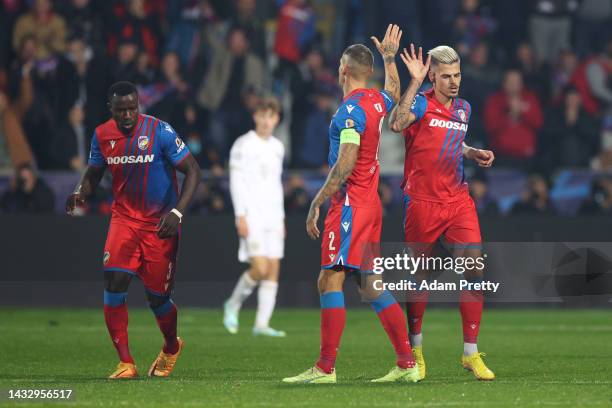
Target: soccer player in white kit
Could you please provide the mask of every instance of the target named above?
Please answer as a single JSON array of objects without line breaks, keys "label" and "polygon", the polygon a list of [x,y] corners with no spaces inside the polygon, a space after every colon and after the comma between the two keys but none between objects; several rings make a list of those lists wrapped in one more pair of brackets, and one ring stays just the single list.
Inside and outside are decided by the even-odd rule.
[{"label": "soccer player in white kit", "polygon": [[240,277],[230,297],[224,304],[224,325],[231,334],[238,333],[238,314],[243,303],[258,285],[258,304],[253,334],[274,337],[285,337],[285,332],[271,328],[269,324],[276,302],[280,264],[284,251],[285,232],[282,175],[284,152],[284,145],[272,134],[280,119],[280,105],[275,98],[265,98],[258,105],[253,115],[255,129],[238,138],[233,145],[230,152],[230,188],[240,243],[238,257],[241,262],[247,262],[251,265]]}]

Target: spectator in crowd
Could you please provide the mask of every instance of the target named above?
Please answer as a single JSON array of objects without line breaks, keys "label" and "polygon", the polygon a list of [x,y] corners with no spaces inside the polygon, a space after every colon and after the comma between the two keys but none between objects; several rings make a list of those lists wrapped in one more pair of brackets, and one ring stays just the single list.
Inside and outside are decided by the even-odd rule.
[{"label": "spectator in crowd", "polygon": [[33,0],[30,12],[21,16],[17,21],[14,29],[13,38],[13,47],[15,51],[18,51],[22,45],[24,38],[30,36],[34,37],[36,46],[35,55],[36,59],[43,60],[54,56],[55,54],[64,52],[66,48],[66,24],[64,18],[54,12],[53,5],[51,0]]},{"label": "spectator in crowd", "polygon": [[284,201],[286,214],[305,214],[308,210],[311,198],[309,196],[305,188],[305,181],[301,175],[297,173],[293,173],[288,178],[285,189],[285,197]]},{"label": "spectator in crowd", "polygon": [[[77,93],[76,104],[80,105],[84,111],[84,118],[85,132],[87,136],[86,144],[93,133],[96,126],[108,119],[109,115],[108,107],[106,105],[106,93],[112,82],[108,59],[95,53],[94,49],[88,46],[85,38],[78,33],[74,33],[69,36],[68,43],[68,51],[65,57],[72,63],[73,68],[76,73],[76,87]],[[64,122],[67,122],[69,118],[65,118]]]},{"label": "spectator in crowd", "polygon": [[37,160],[38,167],[43,170],[57,168],[52,152],[57,132],[62,122],[68,118],[68,113],[77,100],[78,96],[78,80],[74,67],[62,54],[43,61],[35,59],[36,51],[36,38],[32,36],[25,36],[21,46],[19,60],[15,61],[11,73],[11,96],[14,101],[25,100],[29,103],[15,103],[16,112],[22,117],[23,128]]},{"label": "spectator in crowd", "polygon": [[116,2],[114,9],[114,28],[112,33],[109,38],[108,46],[111,56],[116,54],[118,45],[124,40],[130,40],[143,50],[152,66],[157,67],[159,63],[159,39],[161,35],[161,29],[158,18],[151,10],[147,10],[147,3],[143,0],[128,0],[124,2]]},{"label": "spectator in crowd", "polygon": [[552,206],[549,195],[549,182],[542,174],[532,174],[528,180],[526,189],[522,194],[520,201],[514,204],[511,210],[511,215],[535,215],[554,214],[555,210]]},{"label": "spectator in crowd", "polygon": [[5,192],[0,201],[3,213],[44,213],[53,211],[54,205],[54,194],[44,180],[40,179],[30,164],[18,166],[11,181],[9,192]]},{"label": "spectator in crowd", "polygon": [[551,84],[550,88],[551,94],[551,100],[553,104],[557,104],[561,103],[564,96],[563,91],[570,85],[572,77],[578,65],[578,59],[576,54],[570,49],[566,49],[561,51],[557,60],[552,69],[551,78]]},{"label": "spectator in crowd", "polygon": [[499,58],[510,59],[516,49],[516,45],[522,41],[527,36],[527,25],[534,0],[515,0],[513,1],[494,1],[488,2],[492,9],[492,15],[499,24],[495,33],[495,41],[501,46],[499,51],[493,58]]},{"label": "spectator in crowd", "polygon": [[[279,60],[274,76],[277,83],[290,82],[297,73],[298,65],[302,59],[305,51],[311,44],[315,37],[315,17],[313,12],[305,0],[286,0],[284,4],[279,11],[278,15],[277,28],[274,45],[274,51]],[[275,85],[278,89],[282,85]],[[277,88],[275,92],[280,92]]]},{"label": "spectator in crowd", "polygon": [[214,176],[210,179],[207,179],[200,183],[194,197],[191,210],[198,213],[205,214],[224,214],[228,213],[232,210],[228,204],[227,190],[223,188],[218,178]]},{"label": "spectator in crowd", "polygon": [[257,0],[234,0],[235,4],[235,12],[226,24],[230,27],[238,26],[244,29],[250,42],[251,51],[263,61],[265,61],[267,57],[266,51],[266,34],[264,28],[265,23],[262,17],[256,13]]},{"label": "spectator in crowd", "polygon": [[64,0],[57,3],[59,12],[64,16],[67,24],[67,29],[68,37],[76,35],[82,38],[89,50],[88,53],[103,53],[105,49],[103,20],[101,15],[102,10],[95,8],[92,0]]},{"label": "spectator in crowd", "polygon": [[598,171],[608,171],[612,170],[612,113],[608,113],[604,118],[603,125],[603,130],[601,136],[601,152],[591,160],[591,169]]},{"label": "spectator in crowd", "polygon": [[571,26],[572,15],[577,11],[579,1],[575,0],[537,0],[532,3],[534,8],[529,23],[529,31],[531,40],[538,62],[543,63],[552,63],[562,49],[566,49],[570,46]]},{"label": "spectator in crowd", "polygon": [[174,52],[178,55],[188,81],[194,89],[199,85],[209,66],[213,47],[210,42],[216,42],[218,33],[218,16],[208,0],[189,0],[185,1],[168,3],[167,13],[169,26],[169,32],[166,39],[165,46],[165,52]]},{"label": "spectator in crowd", "polygon": [[123,80],[129,81],[140,85],[146,83],[146,79],[142,78],[139,74],[138,67],[138,57],[140,52],[139,47],[135,39],[131,38],[125,38],[120,40],[117,48],[116,59],[111,66],[111,74],[112,82]]},{"label": "spectator in crowd", "polygon": [[537,146],[538,132],[543,122],[542,110],[537,96],[529,90],[524,88],[521,73],[515,69],[506,70],[503,81],[502,89],[488,98],[484,114],[485,125],[489,138],[489,144],[496,153],[500,165],[511,163],[526,165],[536,152]]},{"label": "spectator in crowd", "polygon": [[501,73],[497,66],[490,62],[490,51],[488,46],[485,42],[481,42],[473,46],[464,63],[462,60],[462,69],[461,96],[470,102],[473,112],[479,112],[471,117],[470,121],[469,136],[471,144],[482,145],[486,143],[486,137],[483,118],[483,114],[486,100],[497,88],[501,75]]},{"label": "spectator in crowd", "polygon": [[13,55],[13,42],[12,44],[14,26],[18,18],[23,12],[27,10],[26,5],[24,0],[14,0],[10,1],[0,1],[0,77],[3,73],[4,68],[10,65],[9,62]]},{"label": "spectator in crowd", "polygon": [[87,141],[87,137],[85,133],[85,115],[83,107],[77,103],[70,111],[67,120],[62,123],[59,128],[53,144],[51,147],[54,160],[54,169],[81,171],[84,169],[86,163]]},{"label": "spectator in crowd", "polygon": [[488,178],[485,172],[477,171],[469,181],[469,189],[479,214],[484,215],[499,215],[499,210],[496,201],[490,196]]},{"label": "spectator in crowd", "polygon": [[[21,123],[22,116],[25,110],[29,109],[29,105],[32,102],[27,100],[24,101],[18,100],[12,103],[6,92],[0,87],[0,168],[7,169],[16,164],[33,163],[32,153]],[[28,79],[27,84],[20,86],[24,89],[32,86]]]},{"label": "spectator in crowd", "polygon": [[515,56],[514,63],[521,73],[525,87],[539,96],[541,102],[547,103],[549,99],[551,82],[550,84],[549,64],[539,64],[532,46],[527,42],[522,42],[517,45]]},{"label": "spectator in crowd", "polygon": [[577,68],[572,79],[572,84],[577,88],[581,95],[586,111],[593,116],[601,116],[612,104],[612,35],[610,35],[599,55],[589,58]]},{"label": "spectator in crowd", "polygon": [[547,117],[540,141],[540,160],[551,170],[556,166],[568,166],[573,167],[588,166],[590,160],[599,150],[599,122],[588,115],[583,108],[580,94],[575,89],[570,87],[566,91],[563,104],[550,110]]},{"label": "spectator in crowd", "polygon": [[208,124],[208,135],[210,142],[210,148],[216,150],[223,163],[228,153],[228,149],[236,138],[251,128],[250,112],[245,108],[244,97],[247,91],[262,92],[264,79],[264,70],[262,61],[250,51],[248,38],[245,31],[239,27],[234,27],[229,32],[227,38],[227,47],[219,47],[215,51],[211,65],[197,96],[200,106],[209,111]]},{"label": "spectator in crowd", "polygon": [[602,38],[606,38],[610,36],[610,29],[612,22],[612,2],[609,0],[581,0],[577,14],[575,24],[575,44],[574,48],[581,57],[586,57],[597,51],[594,46],[600,43]]},{"label": "spectator in crowd", "polygon": [[582,203],[578,212],[583,215],[599,215],[610,214],[612,211],[612,178],[608,177],[599,177],[592,181],[591,187],[590,196]]},{"label": "spectator in crowd", "polygon": [[148,85],[139,87],[139,98],[141,107],[146,111],[150,111],[157,117],[170,123],[177,123],[172,119],[177,119],[184,123],[184,118],[180,115],[184,110],[186,101],[189,96],[190,88],[188,83],[184,79],[177,53],[169,52],[162,59],[160,76],[156,81]]},{"label": "spectator in crowd", "polygon": [[335,87],[326,86],[321,84],[315,88],[314,96],[312,94],[313,103],[312,110],[307,113],[304,130],[304,139],[297,150],[298,158],[296,165],[300,168],[315,168],[320,169],[327,166],[328,140],[328,130],[330,121],[332,117],[332,110],[335,103]]},{"label": "spectator in crowd", "polygon": [[454,42],[460,55],[468,55],[474,46],[483,42],[493,33],[497,26],[497,23],[490,14],[490,9],[481,5],[479,0],[461,0],[461,10],[455,21],[453,33]]},{"label": "spectator in crowd", "polygon": [[291,94],[295,96],[292,98],[291,121],[290,129],[291,139],[291,153],[292,167],[298,167],[302,164],[300,160],[304,143],[305,143],[307,122],[310,115],[317,110],[315,92],[318,90],[327,89],[336,90],[337,83],[332,73],[325,65],[325,57],[321,50],[313,48],[306,55],[304,59],[298,66],[298,73],[293,79],[290,86]]}]

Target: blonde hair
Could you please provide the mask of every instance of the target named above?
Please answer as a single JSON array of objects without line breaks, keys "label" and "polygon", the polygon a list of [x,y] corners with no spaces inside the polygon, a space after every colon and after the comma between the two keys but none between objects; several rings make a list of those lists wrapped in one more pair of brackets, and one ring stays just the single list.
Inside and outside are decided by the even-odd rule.
[{"label": "blonde hair", "polygon": [[434,48],[428,51],[428,55],[430,55],[432,59],[432,65],[447,64],[449,65],[458,62],[460,62],[460,58],[458,54],[452,47],[442,45]]}]

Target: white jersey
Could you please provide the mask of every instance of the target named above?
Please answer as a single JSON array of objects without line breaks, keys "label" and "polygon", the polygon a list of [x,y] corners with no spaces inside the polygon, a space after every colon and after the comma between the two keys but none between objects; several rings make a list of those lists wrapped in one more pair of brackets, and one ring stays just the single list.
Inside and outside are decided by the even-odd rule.
[{"label": "white jersey", "polygon": [[266,139],[259,137],[254,131],[250,131],[244,135],[238,138],[233,145],[230,152],[230,188],[235,216],[246,216],[250,222],[260,222],[269,227],[276,226],[282,224],[285,217],[282,180],[282,175],[284,152],[284,146],[274,135]]}]

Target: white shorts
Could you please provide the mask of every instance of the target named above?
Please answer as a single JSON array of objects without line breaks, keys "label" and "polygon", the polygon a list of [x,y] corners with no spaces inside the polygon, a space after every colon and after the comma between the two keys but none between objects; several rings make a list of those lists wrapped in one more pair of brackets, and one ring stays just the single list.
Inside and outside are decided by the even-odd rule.
[{"label": "white shorts", "polygon": [[257,226],[247,221],[249,230],[247,239],[241,237],[239,246],[238,257],[239,261],[247,263],[254,257],[263,257],[277,259],[282,259],[284,255],[284,249],[285,233],[283,223],[273,227]]}]

